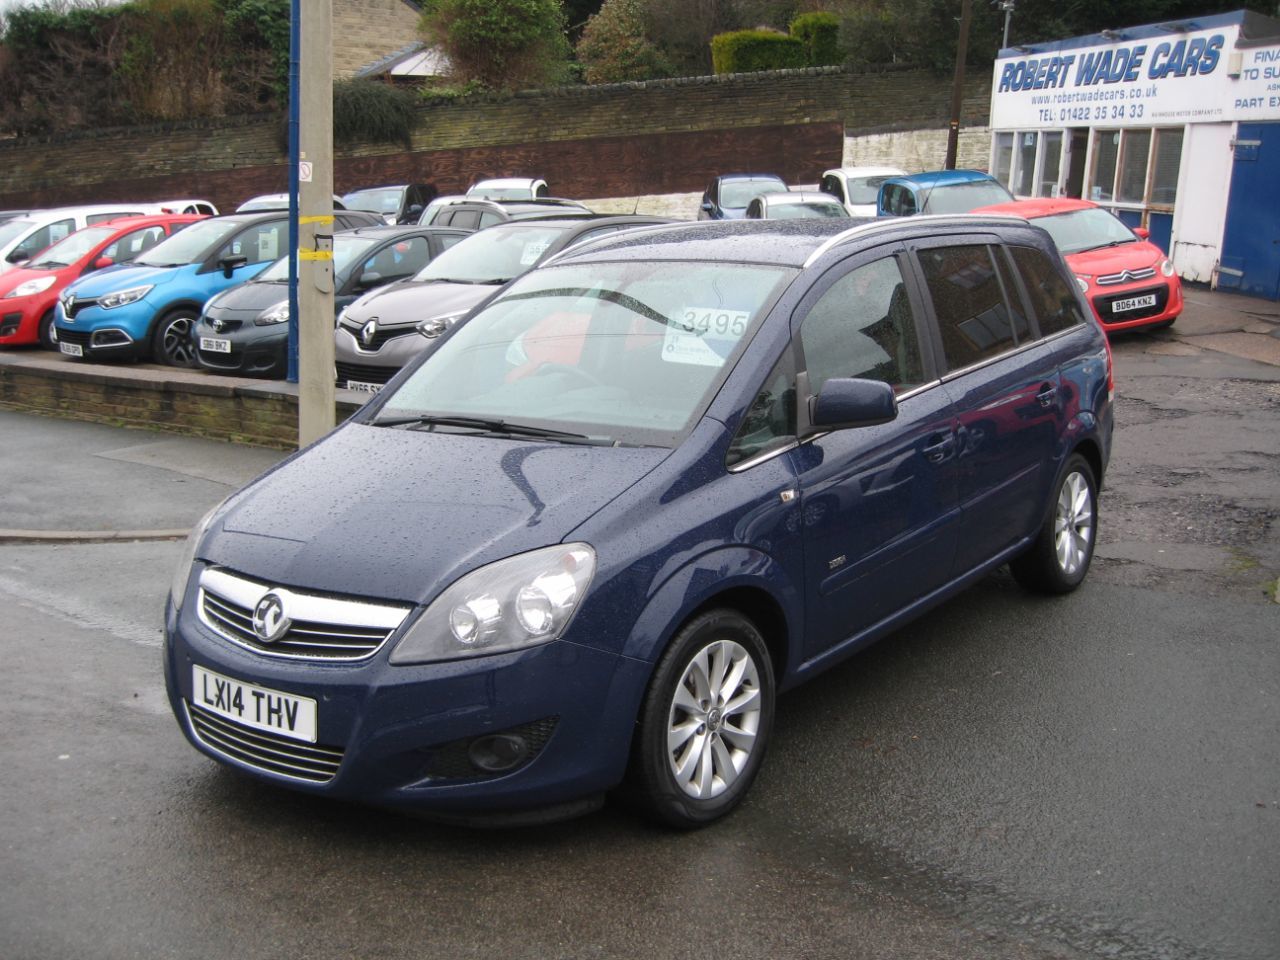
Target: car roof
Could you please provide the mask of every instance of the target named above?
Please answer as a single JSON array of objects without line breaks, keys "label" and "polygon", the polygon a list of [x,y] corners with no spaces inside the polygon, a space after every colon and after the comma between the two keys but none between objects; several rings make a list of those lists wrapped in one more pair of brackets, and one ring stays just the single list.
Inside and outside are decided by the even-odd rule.
[{"label": "car roof", "polygon": [[727,182],[771,181],[784,182],[781,176],[771,173],[732,173],[719,175],[715,178],[722,183]]},{"label": "car roof", "polygon": [[909,176],[906,171],[898,167],[886,166],[851,166],[834,168],[824,171],[823,176],[834,174],[842,174],[848,177],[881,176],[889,176],[894,177]]},{"label": "car roof", "polygon": [[[935,235],[937,231],[1004,232],[1013,227],[1029,228],[1024,219],[998,215],[949,214],[891,218],[857,217],[834,219],[750,220],[681,222],[638,229],[592,242],[581,249],[570,248],[561,254],[556,263],[629,259],[756,263],[800,268],[808,265],[833,248],[863,240],[875,242]],[[1047,246],[1050,242],[1042,229],[1033,228]]]},{"label": "car roof", "polygon": [[517,177],[508,177],[504,178],[489,178],[480,180],[472,184],[472,188],[479,187],[521,187],[543,182],[543,178]]},{"label": "car roof", "polygon": [[983,181],[995,181],[994,177],[989,174],[976,170],[959,169],[955,170],[929,171],[903,176],[896,176],[885,182],[902,183],[907,183],[918,186],[934,187],[955,184]]},{"label": "car roof", "polygon": [[977,208],[970,213],[999,214],[1007,214],[1028,219],[1084,209],[1097,209],[1098,205],[1086,200],[1071,198],[1035,198],[1031,199],[1019,200]]},{"label": "car roof", "polygon": [[92,227],[111,227],[118,230],[135,229],[139,227],[177,223],[192,223],[213,218],[207,215],[196,214],[162,213],[160,214],[124,215],[90,225]]}]

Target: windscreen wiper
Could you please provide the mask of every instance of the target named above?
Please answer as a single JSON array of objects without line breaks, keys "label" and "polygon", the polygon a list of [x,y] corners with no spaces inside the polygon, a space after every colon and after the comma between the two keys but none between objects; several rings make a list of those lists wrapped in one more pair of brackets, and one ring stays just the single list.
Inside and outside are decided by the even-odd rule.
[{"label": "windscreen wiper", "polygon": [[371,421],[370,425],[387,427],[406,426],[418,426],[431,428],[442,426],[474,429],[480,432],[499,435],[538,438],[571,443],[584,443],[598,445],[612,445],[614,441],[606,437],[593,437],[583,434],[524,424],[512,423],[503,420],[460,416],[443,416],[423,414],[410,416],[378,418]]}]

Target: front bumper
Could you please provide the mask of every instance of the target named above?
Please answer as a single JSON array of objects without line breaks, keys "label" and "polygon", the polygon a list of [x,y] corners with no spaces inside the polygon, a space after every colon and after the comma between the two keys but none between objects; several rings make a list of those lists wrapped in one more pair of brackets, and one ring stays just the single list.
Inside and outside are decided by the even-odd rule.
[{"label": "front bumper", "polygon": [[[288,355],[288,323],[282,323],[269,326],[255,326],[252,322],[240,323],[233,329],[216,330],[203,316],[193,329],[193,345],[198,362],[202,368],[221,373],[282,379],[287,373]],[[204,349],[199,344],[207,338],[228,342],[229,352],[224,352]]]},{"label": "front bumper", "polygon": [[59,349],[65,354],[64,344],[79,346],[81,353],[76,355],[83,359],[124,360],[138,359],[149,353],[149,329],[156,310],[143,300],[109,310],[94,306],[84,306],[77,310],[74,318],[68,319],[60,302],[55,311],[55,327]]},{"label": "front bumper", "polygon": [[[1092,283],[1088,295],[1089,303],[1106,331],[1125,331],[1166,324],[1179,316],[1183,308],[1183,299],[1180,282],[1176,275],[1167,279],[1151,280],[1124,285],[1100,287]],[[1155,305],[1130,311],[1114,312],[1112,307],[1115,303],[1147,296],[1155,296]]]},{"label": "front bumper", "polygon": [[48,307],[38,301],[35,295],[5,299],[0,298],[0,346],[13,346],[38,343],[39,339],[39,319]]},{"label": "front bumper", "polygon": [[[455,817],[476,817],[561,806],[595,796],[618,784],[625,769],[631,734],[651,665],[563,640],[522,651],[434,664],[391,666],[386,658],[400,634],[393,635],[374,656],[359,662],[324,662],[266,657],[226,641],[204,625],[194,613],[199,591],[193,586],[181,617],[169,605],[164,652],[165,679],[172,709],[189,741],[201,752],[269,782],[310,793]],[[332,753],[335,768],[323,782],[285,772],[289,769],[220,747],[193,716],[203,695],[192,680],[195,665],[230,678],[317,701],[316,749]],[[494,773],[477,764],[472,750],[476,742],[499,734],[523,738],[529,752],[517,765]]]}]

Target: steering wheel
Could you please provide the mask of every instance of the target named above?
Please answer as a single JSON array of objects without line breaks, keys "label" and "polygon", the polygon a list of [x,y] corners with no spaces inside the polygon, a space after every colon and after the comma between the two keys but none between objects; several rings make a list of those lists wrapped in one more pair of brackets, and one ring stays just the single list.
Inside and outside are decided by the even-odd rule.
[{"label": "steering wheel", "polygon": [[575,377],[593,387],[602,387],[606,385],[594,375],[580,367],[561,363],[548,361],[539,364],[536,370],[537,376],[546,373],[565,373]]}]

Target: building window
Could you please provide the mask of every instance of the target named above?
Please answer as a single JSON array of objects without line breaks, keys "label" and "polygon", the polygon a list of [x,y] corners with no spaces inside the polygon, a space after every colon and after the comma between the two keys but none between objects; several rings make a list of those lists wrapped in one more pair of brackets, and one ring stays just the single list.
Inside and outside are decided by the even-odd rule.
[{"label": "building window", "polygon": [[1045,197],[1055,197],[1059,179],[1062,152],[1063,134],[1059,131],[1041,133],[1041,167],[1036,196]]},{"label": "building window", "polygon": [[993,176],[1007,188],[1011,185],[1011,179],[1014,133],[997,133],[995,139],[995,151],[993,165]]},{"label": "building window", "polygon": [[1144,203],[1146,196],[1147,175],[1152,136],[1150,130],[1129,130],[1124,133],[1121,151],[1119,186],[1116,197],[1118,201],[1130,203]]},{"label": "building window", "polygon": [[1114,130],[1095,130],[1094,153],[1094,174],[1089,199],[1098,202],[1112,201],[1114,197],[1115,179],[1121,132]]},{"label": "building window", "polygon": [[1183,140],[1183,128],[1156,130],[1156,143],[1153,155],[1153,169],[1150,202],[1155,205],[1174,205],[1179,174]]},{"label": "building window", "polygon": [[1009,189],[1017,196],[1032,196],[1035,182],[1034,175],[1037,144],[1037,135],[1031,131],[1018,134],[1018,142],[1016,164],[1014,174],[1015,185]]}]

